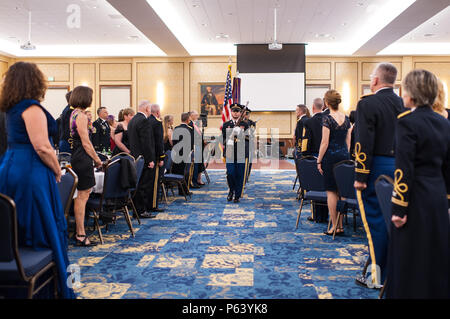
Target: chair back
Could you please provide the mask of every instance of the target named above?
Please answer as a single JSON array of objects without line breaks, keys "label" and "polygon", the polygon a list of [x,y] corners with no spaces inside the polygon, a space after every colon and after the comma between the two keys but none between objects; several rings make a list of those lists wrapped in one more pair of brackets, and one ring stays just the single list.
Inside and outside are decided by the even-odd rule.
[{"label": "chair back", "polygon": [[78,182],[78,178],[72,169],[68,168],[64,168],[66,169],[66,174],[62,175],[61,180],[57,185],[59,191],[61,202],[63,206],[66,219],[68,218],[69,212],[73,198]]},{"label": "chair back", "polygon": [[123,152],[117,154],[112,157],[111,158],[112,161],[118,158],[126,158],[132,161],[133,162],[135,162],[135,158],[131,155],[127,153]]},{"label": "chair back", "polygon": [[128,194],[128,189],[123,189],[121,185],[121,160],[117,159],[107,164],[105,171],[103,191],[102,196],[104,200],[113,199],[123,198],[127,198]]},{"label": "chair back", "polygon": [[302,189],[308,191],[325,191],[324,182],[324,178],[320,173],[317,168],[317,158],[313,156],[308,156],[300,159],[298,165],[298,170],[299,182]]},{"label": "chair back", "polygon": [[9,262],[15,259],[13,250],[16,234],[14,234],[17,229],[16,220],[16,213],[15,204],[13,200],[6,195],[0,194],[0,262]]},{"label": "chair back", "polygon": [[104,162],[109,160],[109,157],[106,155],[102,153],[98,152],[97,153],[97,154],[101,161]]},{"label": "chair back", "polygon": [[140,178],[141,178],[144,167],[145,161],[143,156],[141,155],[135,160],[136,174],[137,180],[136,189],[139,183]]},{"label": "chair back", "polygon": [[349,199],[356,199],[356,191],[354,187],[355,173],[355,162],[351,160],[345,160],[335,164],[333,170],[336,183],[340,196]]},{"label": "chair back", "polygon": [[390,236],[391,227],[392,207],[391,200],[394,187],[394,182],[391,177],[384,175],[380,175],[375,182],[375,190],[377,197],[385,222],[387,229],[388,235]]}]

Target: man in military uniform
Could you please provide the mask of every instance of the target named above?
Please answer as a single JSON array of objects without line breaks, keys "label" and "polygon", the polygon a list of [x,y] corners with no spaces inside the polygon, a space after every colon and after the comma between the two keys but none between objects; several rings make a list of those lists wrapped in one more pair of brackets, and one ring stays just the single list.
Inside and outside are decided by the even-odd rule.
[{"label": "man in military uniform", "polygon": [[251,111],[248,107],[246,110],[246,114],[244,115],[244,119],[247,123],[249,128],[248,129],[248,136],[245,136],[246,150],[247,167],[246,168],[246,179],[245,183],[247,183],[250,175],[252,166],[252,162],[254,157],[256,143],[255,138],[256,126],[256,122],[251,120],[250,117]]},{"label": "man in military uniform", "polygon": [[[323,100],[320,98],[315,98],[313,104],[312,108],[313,116],[304,121],[302,138],[301,141],[301,156],[313,156],[317,157],[319,152],[322,136],[323,119],[324,113],[322,112],[323,106]],[[310,221],[313,221],[321,223],[326,223],[328,216],[328,207],[324,205],[316,205],[314,204],[312,212],[313,217],[306,218]]]},{"label": "man in military uniform", "polygon": [[378,203],[375,191],[375,181],[382,174],[394,178],[395,161],[394,146],[395,128],[398,115],[404,110],[403,101],[393,90],[397,74],[395,66],[389,63],[379,63],[372,73],[370,87],[373,94],[363,97],[358,103],[356,111],[355,154],[356,165],[354,186],[357,192],[357,198],[364,227],[368,238],[371,280],[361,277],[357,278],[357,283],[366,286],[380,288],[385,279],[386,273],[387,243],[388,244],[387,230],[383,215]]},{"label": "man in military uniform", "polygon": [[93,122],[93,127],[96,129],[92,136],[92,142],[94,147],[97,152],[110,152],[111,145],[110,142],[110,127],[107,121],[108,116],[108,112],[106,107],[100,107],[97,111],[98,116],[97,120]]},{"label": "man in military uniform", "polygon": [[161,177],[161,171],[164,164],[164,146],[163,135],[164,135],[162,122],[160,118],[160,106],[157,104],[151,104],[151,114],[148,119],[153,132],[154,139],[156,164],[150,175],[151,183],[152,187],[148,190],[149,192],[149,204],[151,208],[150,211],[153,212],[163,212],[163,209],[158,208],[158,191],[160,187]]},{"label": "man in military uniform", "polygon": [[305,105],[301,104],[297,105],[296,109],[297,121],[294,137],[295,153],[294,157],[295,159],[300,158],[301,154],[300,155],[301,149],[301,143],[304,124],[307,119],[308,119],[307,112],[307,108]]},{"label": "man in military uniform", "polygon": [[234,199],[235,203],[239,202],[243,189],[245,178],[245,164],[246,160],[245,155],[245,132],[248,128],[248,124],[243,120],[238,123],[241,113],[244,109],[244,106],[236,103],[231,106],[231,115],[232,119],[224,123],[222,127],[223,149],[223,156],[226,160],[227,176],[227,180],[229,188],[229,193],[227,197],[228,202]]}]

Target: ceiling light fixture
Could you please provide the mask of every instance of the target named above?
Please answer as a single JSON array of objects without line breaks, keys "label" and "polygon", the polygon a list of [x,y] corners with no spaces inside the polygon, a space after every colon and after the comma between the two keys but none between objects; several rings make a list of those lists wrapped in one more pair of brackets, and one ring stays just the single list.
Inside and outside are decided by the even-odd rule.
[{"label": "ceiling light fixture", "polygon": [[24,50],[35,50],[36,48],[36,46],[31,43],[31,11],[29,11],[29,18],[28,35],[28,42],[19,47]]},{"label": "ceiling light fixture", "polygon": [[278,43],[276,39],[276,26],[277,22],[276,17],[276,13],[277,9],[275,7],[274,9],[274,33],[273,42],[268,45],[269,50],[281,50],[282,48],[282,44]]}]

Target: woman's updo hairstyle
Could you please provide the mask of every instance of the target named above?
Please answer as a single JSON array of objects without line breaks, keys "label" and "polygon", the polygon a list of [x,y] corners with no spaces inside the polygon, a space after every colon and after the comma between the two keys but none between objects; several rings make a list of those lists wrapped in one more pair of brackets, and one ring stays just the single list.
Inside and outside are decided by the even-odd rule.
[{"label": "woman's updo hairstyle", "polygon": [[337,111],[339,107],[339,105],[342,101],[340,93],[335,90],[329,90],[325,93],[324,98],[324,99],[327,104],[332,110]]}]

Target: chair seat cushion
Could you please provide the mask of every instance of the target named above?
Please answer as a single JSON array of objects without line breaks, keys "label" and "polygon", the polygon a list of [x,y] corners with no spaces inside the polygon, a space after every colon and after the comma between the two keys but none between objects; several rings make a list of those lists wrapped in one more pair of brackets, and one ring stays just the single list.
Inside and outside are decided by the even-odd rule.
[{"label": "chair seat cushion", "polygon": [[359,209],[359,207],[358,203],[356,199],[346,199],[345,201],[347,205],[348,208],[357,209]]},{"label": "chair seat cushion", "polygon": [[[45,249],[37,251],[31,248],[27,248],[19,248],[20,259],[26,275],[31,276],[38,272],[50,263],[53,259],[52,250],[48,249]],[[15,260],[8,262],[0,262],[0,281],[11,281],[20,279],[20,277]]]},{"label": "chair seat cushion", "polygon": [[165,174],[163,178],[168,181],[175,181],[184,179],[184,176],[183,175],[175,174]]},{"label": "chair seat cushion", "polygon": [[316,191],[307,191],[304,197],[304,199],[309,200],[324,202],[327,202],[327,196],[326,192]]}]

